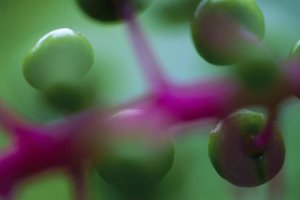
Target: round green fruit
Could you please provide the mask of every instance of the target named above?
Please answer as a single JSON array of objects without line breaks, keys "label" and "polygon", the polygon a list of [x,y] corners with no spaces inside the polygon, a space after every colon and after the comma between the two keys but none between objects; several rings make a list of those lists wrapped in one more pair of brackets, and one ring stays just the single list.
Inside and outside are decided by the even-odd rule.
[{"label": "round green fruit", "polygon": [[235,74],[242,85],[244,87],[252,92],[255,92],[261,95],[269,91],[274,89],[274,88],[279,82],[281,78],[281,74],[279,64],[274,59],[267,55],[260,53],[260,55],[253,56],[253,57],[245,60],[238,65],[234,66]]},{"label": "round green fruit", "polygon": [[58,84],[51,87],[44,91],[43,90],[42,96],[43,98],[49,105],[57,110],[62,111],[66,113],[71,113],[79,111],[84,109],[92,105],[94,102],[96,94],[94,86],[90,83],[80,82],[81,83],[73,84]]},{"label": "round green fruit", "polygon": [[283,165],[285,157],[285,148],[282,136],[274,123],[272,135],[266,147],[264,148],[256,148],[252,143],[257,135],[260,134],[266,123],[265,117],[261,114],[250,111],[240,111],[229,116],[219,123],[211,133],[209,139],[209,157],[215,169],[219,175],[232,184],[243,187],[254,187],[265,183],[270,180],[279,172]]},{"label": "round green fruit", "polygon": [[128,11],[128,6],[131,6],[133,9],[133,11],[138,11],[146,7],[150,2],[150,0],[76,0],[81,9],[90,17],[100,21],[106,22],[110,22],[122,20],[124,17],[124,12]]},{"label": "round green fruit", "polygon": [[84,36],[79,33],[67,28],[62,28],[50,32],[43,36],[26,55],[23,65],[23,73],[25,78],[30,85],[40,90],[45,90],[57,84],[75,82],[85,74],[92,66],[94,59],[94,55],[92,47],[88,40]]},{"label": "round green fruit", "polygon": [[201,2],[196,10],[192,23],[192,33],[194,44],[199,54],[207,61],[213,64],[222,65],[234,64],[240,61],[250,53],[257,49],[257,39],[261,39],[264,35],[264,18],[262,13],[255,0],[205,0]]},{"label": "round green fruit", "polygon": [[143,118],[142,114],[139,110],[133,109],[129,109],[121,112],[109,119],[108,123],[113,125],[111,132],[110,137],[105,140],[106,144],[101,154],[100,160],[97,164],[97,168],[100,175],[106,182],[118,188],[123,191],[136,194],[147,190],[160,181],[170,170],[173,162],[174,152],[174,148],[172,140],[169,137],[160,135],[149,135],[149,125],[145,120],[144,124],[138,122],[131,124],[131,119]]}]

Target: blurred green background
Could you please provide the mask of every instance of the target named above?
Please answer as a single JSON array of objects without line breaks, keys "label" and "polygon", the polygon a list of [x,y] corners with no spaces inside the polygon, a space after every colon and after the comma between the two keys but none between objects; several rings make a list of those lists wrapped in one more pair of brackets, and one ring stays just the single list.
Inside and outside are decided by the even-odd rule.
[{"label": "blurred green background", "polygon": [[[119,23],[113,24],[100,23],[89,19],[79,10],[74,0],[54,0],[50,1],[32,0],[0,0],[0,96],[9,106],[27,118],[34,121],[43,122],[59,117],[59,113],[49,108],[41,99],[39,92],[29,86],[22,75],[22,64],[23,58],[26,53],[42,35],[54,29],[66,27],[79,31],[89,39],[95,50],[96,61],[92,69],[87,76],[96,80],[99,101],[110,106],[135,99],[147,92],[147,86],[135,59],[123,24]],[[190,37],[189,22],[193,9],[197,3],[193,0],[154,0],[151,5],[139,18],[154,50],[162,63],[165,72],[172,81],[182,84],[186,84],[197,80],[220,76],[229,73],[228,68],[212,66],[201,59],[196,53]],[[267,185],[250,189],[237,189],[226,182],[217,175],[210,163],[207,154],[207,133],[210,129],[206,128],[187,131],[186,135],[176,138],[176,149],[175,162],[171,171],[160,184],[154,188],[149,199],[162,200],[191,200],[206,199],[226,200],[234,199],[232,194],[242,194],[237,199],[259,199],[263,200],[267,198]],[[265,14],[266,26],[266,42],[278,57],[285,58],[293,45],[300,37],[300,0],[256,0]],[[287,155],[283,171],[285,182],[285,199],[290,200],[300,199],[300,191],[297,187],[300,183],[299,135],[300,125],[300,105],[297,99],[291,99],[283,105],[279,123],[285,138]],[[65,200],[72,199],[71,187],[69,178],[59,173],[54,173],[49,176],[38,177],[23,184],[19,191],[17,199],[26,200],[42,199],[46,200],[50,199]],[[99,178],[97,174],[92,173],[90,178],[95,199],[111,200],[116,199],[122,199],[122,195]],[[2,146],[8,145],[8,139],[2,134],[0,140]]]}]

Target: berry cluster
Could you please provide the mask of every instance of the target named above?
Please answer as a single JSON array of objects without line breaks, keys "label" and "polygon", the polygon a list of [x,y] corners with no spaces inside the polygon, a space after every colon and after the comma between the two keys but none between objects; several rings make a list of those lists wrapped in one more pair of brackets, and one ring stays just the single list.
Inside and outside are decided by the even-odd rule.
[{"label": "berry cluster", "polygon": [[[199,3],[192,20],[191,28],[193,41],[200,56],[210,63],[217,65],[231,65],[232,76],[190,85],[178,85],[170,82],[163,73],[136,19],[135,14],[146,8],[151,0],[76,0],[78,6],[89,18],[105,23],[125,23],[127,28],[134,51],[150,87],[148,94],[143,98],[115,108],[108,108],[104,106],[92,107],[93,92],[90,85],[85,85],[81,79],[91,67],[94,59],[92,44],[80,33],[67,28],[51,31],[41,38],[26,55],[23,66],[23,74],[28,83],[42,93],[49,104],[64,114],[64,118],[53,123],[40,125],[23,119],[0,102],[0,126],[14,137],[14,147],[0,158],[0,196],[6,200],[14,199],[14,189],[24,180],[36,174],[53,169],[65,170],[73,179],[77,200],[86,199],[85,169],[91,167],[96,168],[100,176],[107,182],[133,198],[152,187],[162,179],[171,169],[175,152],[173,140],[177,133],[176,127],[189,122],[212,118],[219,120],[209,137],[209,157],[213,166],[218,174],[232,184],[243,187],[253,187],[266,183],[276,176],[284,164],[285,154],[284,140],[276,124],[278,110],[281,102],[292,95],[300,96],[300,82],[297,77],[300,73],[300,43],[298,42],[292,50],[290,58],[283,62],[276,59],[262,41],[265,30],[264,16],[255,0],[204,0]],[[244,109],[252,105],[264,106],[267,111],[267,115]]]}]

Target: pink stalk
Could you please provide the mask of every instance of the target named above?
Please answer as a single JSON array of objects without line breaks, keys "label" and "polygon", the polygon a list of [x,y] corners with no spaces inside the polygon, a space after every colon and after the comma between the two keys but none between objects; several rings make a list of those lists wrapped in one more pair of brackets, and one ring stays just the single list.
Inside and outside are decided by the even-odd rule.
[{"label": "pink stalk", "polygon": [[126,22],[129,37],[131,41],[134,51],[146,78],[147,78],[150,85],[154,94],[163,92],[168,86],[168,82],[163,73],[157,58],[150,47],[149,43],[140,26],[136,18],[130,1],[124,0],[126,6],[123,6],[122,13],[123,17]]},{"label": "pink stalk", "polygon": [[225,116],[231,112],[238,107],[237,101],[239,93],[239,89],[234,81],[226,80],[220,80],[218,81],[204,82],[186,86],[176,87],[173,88],[159,98],[158,97],[157,104],[168,112],[169,112],[171,116],[182,122],[186,121],[199,120],[209,118],[220,118]]},{"label": "pink stalk", "polygon": [[253,140],[255,148],[257,148],[262,149],[262,150],[266,148],[271,138],[274,131],[274,123],[277,117],[277,109],[273,109],[269,111],[269,115],[267,121],[267,122],[261,133],[256,136],[258,137],[255,137],[254,142]]},{"label": "pink stalk", "polygon": [[12,192],[10,192],[8,193],[3,195],[3,200],[15,200],[15,198]]}]

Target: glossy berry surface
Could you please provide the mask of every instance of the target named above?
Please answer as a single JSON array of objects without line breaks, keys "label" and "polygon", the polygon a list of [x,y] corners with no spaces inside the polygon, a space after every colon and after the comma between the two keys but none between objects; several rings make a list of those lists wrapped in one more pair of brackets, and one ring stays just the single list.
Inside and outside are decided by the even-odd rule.
[{"label": "glossy berry surface", "polygon": [[[117,125],[112,129],[117,133],[112,132],[112,137],[105,139],[106,144],[99,162],[97,165],[100,176],[108,183],[124,191],[131,193],[139,193],[147,190],[160,181],[169,171],[173,163],[174,151],[173,141],[169,138],[164,136],[154,136],[148,135],[148,125],[138,123],[128,127],[127,123],[121,126]],[[109,120],[109,123],[117,121],[119,122],[128,117],[134,116],[139,117],[140,114],[138,110],[132,110],[130,109],[118,114]]]},{"label": "glossy berry surface", "polygon": [[261,114],[250,111],[241,111],[231,115],[218,124],[217,125],[210,135],[209,142],[209,157],[217,173],[226,180],[235,185],[245,187],[251,187],[260,185],[272,179],[281,169],[285,158],[285,148],[282,136],[274,123],[272,135],[269,141],[267,147],[263,149],[257,148],[253,148],[249,142],[253,140],[262,130],[266,122],[265,117]]},{"label": "glossy berry surface", "polygon": [[23,68],[23,73],[25,78],[30,85],[41,90],[45,90],[57,84],[76,82],[80,78],[91,68],[94,59],[94,55],[92,47],[88,40],[84,36],[79,33],[67,28],[62,28],[50,32],[45,35],[33,46],[24,59]]},{"label": "glossy berry surface", "polygon": [[128,9],[129,5],[134,11],[138,11],[142,9],[148,5],[150,1],[151,0],[77,0],[77,2],[81,9],[89,16],[97,20],[105,22],[119,21],[119,20],[123,19],[124,12]]},{"label": "glossy berry surface", "polygon": [[262,13],[255,0],[205,0],[200,3],[195,12],[193,21],[192,22],[192,33],[194,44],[199,54],[207,61],[213,64],[220,65],[225,65],[237,63],[246,56],[248,52],[256,48],[252,41],[254,36],[254,40],[263,38],[264,32],[264,18]]},{"label": "glossy berry surface", "polygon": [[300,41],[299,39],[293,47],[290,54],[293,58],[294,57],[300,58]]}]

